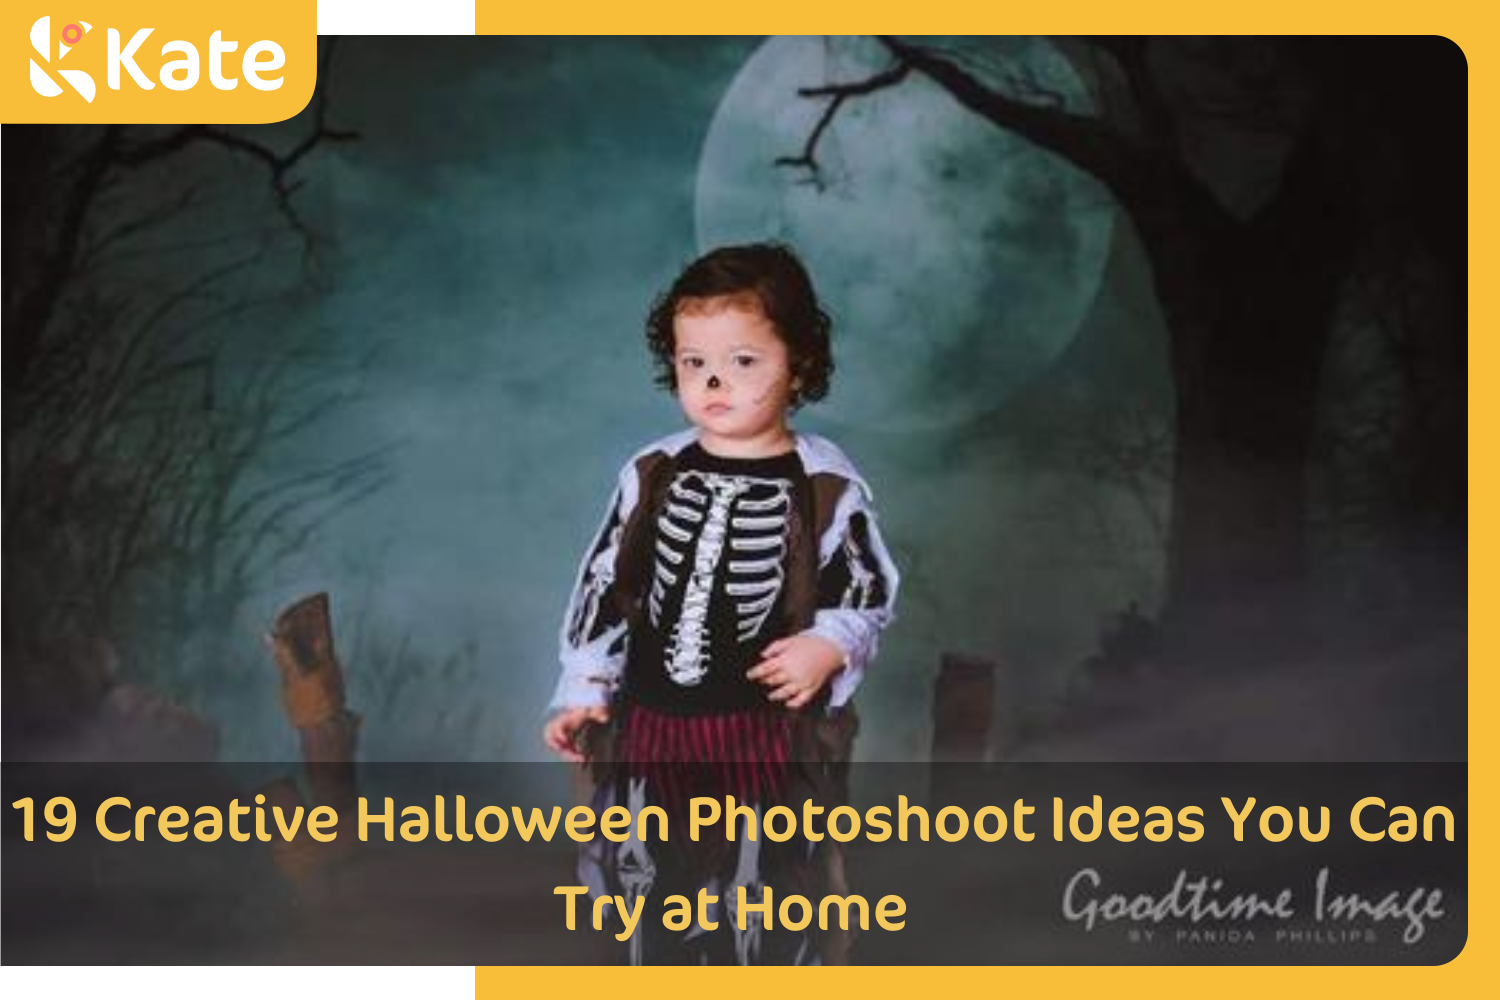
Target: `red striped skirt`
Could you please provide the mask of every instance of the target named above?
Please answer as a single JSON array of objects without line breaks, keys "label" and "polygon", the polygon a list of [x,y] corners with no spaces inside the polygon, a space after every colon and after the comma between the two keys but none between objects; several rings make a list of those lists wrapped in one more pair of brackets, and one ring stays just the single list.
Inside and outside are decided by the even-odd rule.
[{"label": "red striped skirt", "polygon": [[774,706],[720,714],[676,715],[637,705],[628,710],[618,746],[617,762],[628,777],[644,778],[654,798],[670,815],[685,814],[689,798],[708,795],[723,804],[724,795],[733,795],[740,804],[775,804],[785,791],[791,755],[793,714]]},{"label": "red striped skirt", "polygon": [[[724,714],[678,715],[632,704],[621,712],[611,779],[601,787],[597,808],[628,803],[658,806],[668,814],[669,839],[622,843],[595,841],[604,893],[626,896],[643,891],[657,901],[678,894],[694,899],[701,888],[726,899],[741,883],[758,898],[759,886],[773,886],[777,895],[798,894],[815,899],[821,867],[813,863],[814,846],[799,835],[784,842],[762,837],[750,848],[743,817],[735,817],[736,839],[727,839],[724,797],[734,796],[736,808],[757,809],[761,817],[773,806],[796,808],[808,791],[808,778],[795,754],[797,714],[771,704]],[[817,953],[809,945],[809,933],[781,929],[753,936],[754,945],[743,943],[728,916],[720,916],[719,930],[708,935],[696,926],[682,933],[647,920],[631,958],[644,964],[793,962]],[[690,800],[696,797],[709,797],[720,806],[719,819],[694,838],[689,834]]]}]

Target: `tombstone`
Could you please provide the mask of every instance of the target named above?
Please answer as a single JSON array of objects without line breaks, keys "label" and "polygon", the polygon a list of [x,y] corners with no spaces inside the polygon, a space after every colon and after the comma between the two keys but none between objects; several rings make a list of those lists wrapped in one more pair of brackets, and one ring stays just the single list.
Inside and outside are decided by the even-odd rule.
[{"label": "tombstone", "polygon": [[995,681],[995,663],[984,658],[945,652],[934,687],[930,794],[933,807],[958,803],[981,784],[977,766],[985,761],[990,743],[990,732]]},{"label": "tombstone", "polygon": [[[317,890],[316,874],[355,849],[353,817],[357,800],[355,765],[359,717],[347,709],[343,670],[335,652],[328,594],[318,593],[297,601],[278,614],[267,639],[281,679],[281,696],[289,720],[299,735],[311,800],[306,807],[329,806],[339,815],[337,839],[329,844],[313,840],[303,828],[292,842],[276,844],[276,863],[298,888]],[[259,790],[271,805],[280,805],[287,813],[304,804],[301,793],[290,779],[281,779]]]},{"label": "tombstone", "polygon": [[956,653],[944,653],[934,690],[932,758],[934,762],[979,762],[985,760],[990,742],[990,731],[995,683],[995,664],[988,659]]}]

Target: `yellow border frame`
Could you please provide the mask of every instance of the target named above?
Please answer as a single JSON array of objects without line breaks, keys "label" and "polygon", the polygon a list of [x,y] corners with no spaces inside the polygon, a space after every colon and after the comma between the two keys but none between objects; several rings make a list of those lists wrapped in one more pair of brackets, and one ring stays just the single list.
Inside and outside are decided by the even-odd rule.
[{"label": "yellow border frame", "polygon": [[[1270,0],[1234,7],[1169,0],[1117,4],[1088,0],[1067,5],[999,5],[947,0],[897,4],[886,0],[761,0],[753,8],[659,0],[622,4],[585,1],[565,8],[474,0],[476,33],[600,33],[766,32],[793,27],[819,33],[865,27],[894,32],[995,33],[1235,33],[1239,32],[1441,34],[1455,41],[1469,61],[1470,329],[1486,329],[1498,311],[1494,287],[1475,280],[1495,258],[1495,195],[1474,185],[1472,177],[1495,176],[1496,127],[1474,113],[1494,106],[1495,86],[1486,54],[1491,49],[1488,13],[1476,4],[1439,0],[1420,3],[1317,3]],[[923,997],[942,991],[1025,996],[1098,992],[1120,997],[1195,994],[1215,997],[1295,995],[1312,991],[1349,991],[1361,996],[1420,995],[1435,988],[1462,997],[1483,992],[1480,983],[1493,982],[1495,915],[1481,904],[1496,887],[1496,862],[1474,845],[1490,845],[1494,806],[1470,793],[1469,945],[1455,961],[1443,967],[1386,968],[1283,967],[1226,969],[1209,967],[732,969],[476,968],[475,996],[624,994],[711,990],[712,1000],[763,993],[796,994],[836,990]],[[1482,522],[1470,525],[1470,661],[1487,664],[1500,641],[1500,628],[1482,612],[1494,607],[1492,573],[1473,571],[1493,566],[1497,531]],[[1469,694],[1471,789],[1494,785],[1496,733],[1480,724],[1495,704],[1496,679],[1484,669],[1470,672]],[[1480,376],[1494,377],[1496,348],[1470,337],[1470,429],[1491,430],[1500,425],[1499,404],[1475,392]],[[1496,479],[1470,435],[1470,508],[1496,500]]]}]

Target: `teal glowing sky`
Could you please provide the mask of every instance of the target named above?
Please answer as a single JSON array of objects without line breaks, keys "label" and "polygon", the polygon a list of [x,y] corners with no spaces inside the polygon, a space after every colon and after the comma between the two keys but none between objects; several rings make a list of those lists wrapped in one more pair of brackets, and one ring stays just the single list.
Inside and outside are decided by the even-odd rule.
[{"label": "teal glowing sky", "polygon": [[[723,131],[766,93],[715,118],[759,40],[536,40],[351,39],[340,52],[333,81],[333,119],[363,141],[320,150],[308,164],[298,202],[321,238],[312,285],[240,346],[252,364],[311,337],[321,356],[304,363],[309,380],[334,379],[357,396],[294,442],[281,461],[313,464],[388,446],[390,485],[329,524],[261,586],[243,615],[248,636],[283,602],[310,589],[330,589],[371,756],[542,759],[537,733],[553,680],[557,623],[578,562],[621,461],[639,444],[681,425],[673,401],[653,388],[639,330],[650,299],[707,240],[756,235],[728,208],[705,215],[701,166],[729,163],[743,180],[748,140]],[[1060,166],[958,114],[923,119],[925,132],[885,135],[900,170],[880,166],[882,116],[899,125],[904,105],[893,99],[852,116],[840,153],[856,180],[825,196],[855,198],[837,217],[857,237],[861,212],[874,213],[897,245],[852,247],[819,222],[807,254],[836,318],[841,367],[829,403],[799,417],[801,427],[834,435],[873,481],[883,526],[907,579],[899,615],[864,691],[861,756],[900,759],[925,753],[928,693],[941,651],[966,651],[1000,659],[1006,712],[1042,704],[1062,687],[1095,640],[1101,619],[1133,598],[1155,601],[1161,553],[1148,516],[1162,500],[1085,473],[1077,456],[1052,444],[1062,421],[1090,420],[1107,429],[1120,409],[1169,410],[1157,319],[1131,236],[1115,227],[1108,204]],[[223,704],[231,756],[266,757],[292,753],[266,674],[263,694]],[[827,206],[802,189],[775,211],[790,236]],[[371,650],[407,640],[412,660],[397,676],[370,668]],[[878,324],[883,302],[927,321]],[[1059,61],[1032,46],[1025,58]]]}]

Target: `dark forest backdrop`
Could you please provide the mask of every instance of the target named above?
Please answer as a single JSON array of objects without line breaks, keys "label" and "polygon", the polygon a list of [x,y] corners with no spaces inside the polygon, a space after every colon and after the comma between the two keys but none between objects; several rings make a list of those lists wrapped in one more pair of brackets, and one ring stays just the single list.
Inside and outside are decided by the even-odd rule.
[{"label": "dark forest backdrop", "polygon": [[1463,758],[1466,747],[1467,66],[1444,39],[351,39],[327,48],[318,98],[298,120],[262,128],[8,127],[4,129],[4,701],[6,753],[86,754],[100,731],[215,726],[227,757],[268,760],[295,753],[261,637],[277,607],[306,591],[329,590],[367,754],[430,759],[530,759],[553,672],[552,638],[574,567],[619,463],[637,444],[679,425],[671,400],[653,393],[638,330],[652,294],[706,244],[776,236],[798,244],[830,301],[840,368],[831,398],[801,422],[842,442],[867,471],[906,584],[898,621],[865,688],[861,757],[907,759],[927,753],[932,679],[943,652],[966,652],[998,663],[996,751],[1008,756]]}]

